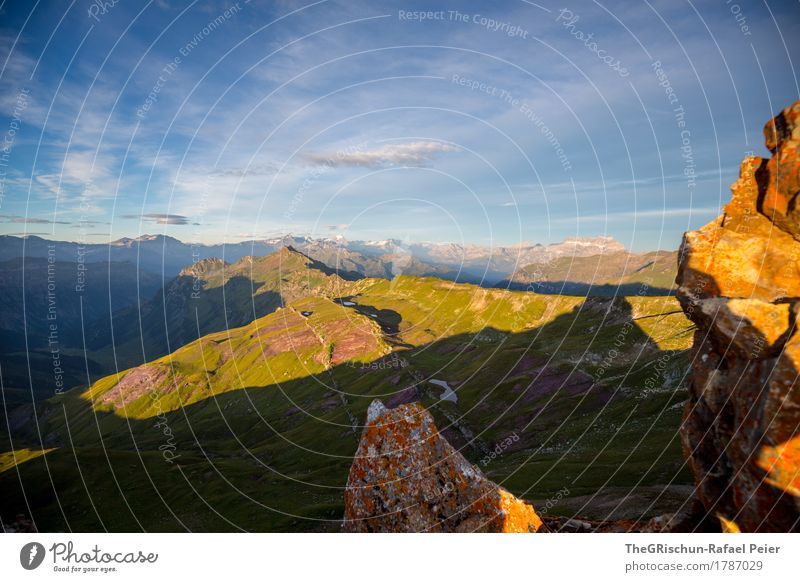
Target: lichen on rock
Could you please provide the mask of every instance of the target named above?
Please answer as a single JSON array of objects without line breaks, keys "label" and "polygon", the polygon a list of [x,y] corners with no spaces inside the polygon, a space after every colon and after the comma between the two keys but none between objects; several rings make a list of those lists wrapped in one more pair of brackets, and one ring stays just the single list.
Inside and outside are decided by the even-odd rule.
[{"label": "lichen on rock", "polygon": [[531,532],[544,531],[543,523],[531,505],[524,502],[490,480],[447,442],[439,433],[430,414],[418,402],[406,404],[390,410],[376,399],[368,408],[367,421],[349,476],[345,496],[345,520],[342,529],[347,532]]}]

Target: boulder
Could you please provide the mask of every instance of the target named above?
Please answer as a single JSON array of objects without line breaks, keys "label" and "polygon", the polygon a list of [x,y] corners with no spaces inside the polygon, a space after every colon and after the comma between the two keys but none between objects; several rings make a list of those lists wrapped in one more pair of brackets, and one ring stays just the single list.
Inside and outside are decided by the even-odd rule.
[{"label": "boulder", "polygon": [[369,407],[367,421],[350,472],[345,493],[345,516],[343,531],[350,532],[538,532],[546,530],[533,506],[524,502],[490,480],[446,441],[439,433],[430,414],[417,402],[389,409],[376,399]]}]

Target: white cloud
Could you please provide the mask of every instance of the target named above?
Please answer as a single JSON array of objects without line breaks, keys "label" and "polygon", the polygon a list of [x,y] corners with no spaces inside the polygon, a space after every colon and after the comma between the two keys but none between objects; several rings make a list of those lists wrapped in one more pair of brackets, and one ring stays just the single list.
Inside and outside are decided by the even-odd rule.
[{"label": "white cloud", "polygon": [[97,213],[96,205],[94,201],[101,198],[113,198],[119,184],[113,172],[114,159],[108,155],[96,155],[96,151],[75,148],[69,152],[61,165],[60,171],[37,175],[34,177],[35,183],[42,187],[44,197],[56,197],[77,204],[80,197],[86,197],[83,201],[83,213],[89,212]]},{"label": "white cloud", "polygon": [[418,166],[430,163],[439,153],[461,151],[457,147],[447,144],[429,141],[420,141],[401,144],[391,144],[370,150],[361,151],[311,154],[306,155],[305,159],[312,164],[334,167],[382,167],[398,165]]},{"label": "white cloud", "polygon": [[175,225],[186,225],[190,224],[189,218],[183,215],[176,214],[156,213],[147,213],[149,214],[135,215],[123,215],[122,218],[131,219],[139,219],[143,222],[156,224]]}]

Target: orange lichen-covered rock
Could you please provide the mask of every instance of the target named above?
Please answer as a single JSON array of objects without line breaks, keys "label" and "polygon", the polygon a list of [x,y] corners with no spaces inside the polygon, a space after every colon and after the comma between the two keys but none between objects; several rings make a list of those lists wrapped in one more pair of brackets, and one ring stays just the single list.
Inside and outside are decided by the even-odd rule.
[{"label": "orange lichen-covered rock", "polygon": [[697,231],[685,234],[680,257],[677,295],[687,316],[697,324],[690,388],[681,434],[684,450],[696,481],[696,493],[708,511],[718,517],[725,531],[797,531],[800,527],[800,440],[800,333],[796,327],[800,304],[800,218],[797,207],[800,170],[800,101],[766,124],[767,147],[775,154],[769,161],[750,156],[742,164],[740,177],[732,188],[733,197],[722,216]]},{"label": "orange lichen-covered rock", "polygon": [[763,213],[782,229],[796,237],[800,238],[800,173],[800,101],[798,101],[767,123],[764,129],[767,148],[775,154],[766,165],[763,176],[760,181],[764,184]]},{"label": "orange lichen-covered rock", "polygon": [[800,498],[800,437],[796,437],[776,447],[764,446],[760,452],[759,464],[767,473],[767,481],[771,484],[790,493],[796,498]]},{"label": "orange lichen-covered rock", "polygon": [[369,407],[367,421],[350,473],[345,494],[345,519],[342,530],[349,532],[531,532],[544,531],[543,523],[532,506],[517,498],[485,477],[482,472],[468,461],[440,435],[430,414],[418,403],[407,404],[390,410],[376,399]]},{"label": "orange lichen-covered rock", "polygon": [[678,279],[679,297],[698,299],[721,296],[728,297],[758,299],[770,302],[787,297],[800,297],[800,241],[775,225],[757,209],[761,198],[757,176],[764,163],[763,159],[750,157],[741,164],[740,177],[732,186],[733,199],[725,208],[724,214],[698,230],[686,233],[681,247]]}]

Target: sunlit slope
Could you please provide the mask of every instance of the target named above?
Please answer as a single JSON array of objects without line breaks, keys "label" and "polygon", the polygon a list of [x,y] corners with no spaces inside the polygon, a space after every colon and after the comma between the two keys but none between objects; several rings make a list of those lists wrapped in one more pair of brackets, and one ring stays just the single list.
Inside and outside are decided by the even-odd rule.
[{"label": "sunlit slope", "polygon": [[582,299],[571,297],[546,297],[528,293],[482,288],[474,285],[453,283],[430,277],[400,276],[391,281],[378,280],[351,300],[367,312],[376,314],[380,320],[392,326],[400,339],[413,345],[418,345],[465,333],[476,333],[487,327],[510,332],[517,332],[541,326],[561,314],[568,312],[581,303]]},{"label": "sunlit slope", "polygon": [[113,411],[117,414],[134,418],[145,418],[180,408],[204,399],[235,390],[252,387],[264,387],[319,374],[343,362],[370,362],[390,351],[378,325],[371,319],[324,298],[313,297],[300,300],[246,326],[208,335],[185,346],[173,353],[149,363],[100,380],[82,395],[99,411]]},{"label": "sunlit slope", "polygon": [[24,463],[39,457],[53,451],[54,449],[37,450],[23,449],[16,450],[0,453],[0,473],[11,470]]}]

